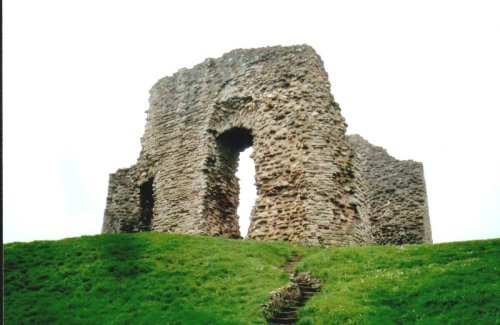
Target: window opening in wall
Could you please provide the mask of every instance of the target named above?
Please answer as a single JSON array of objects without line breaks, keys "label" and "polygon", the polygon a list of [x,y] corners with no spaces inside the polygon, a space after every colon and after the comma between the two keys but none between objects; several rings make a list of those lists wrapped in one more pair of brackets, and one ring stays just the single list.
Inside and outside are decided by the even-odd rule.
[{"label": "window opening in wall", "polygon": [[250,222],[250,217],[256,198],[255,173],[255,167],[254,160],[250,157],[253,151],[253,147],[250,147],[240,153],[239,158],[238,171],[237,169],[236,176],[238,177],[240,190],[239,195],[239,205],[237,211],[239,218],[239,224],[241,236],[245,238],[247,234]]},{"label": "window opening in wall", "polygon": [[151,229],[151,224],[153,217],[154,200],[153,189],[153,178],[144,183],[140,187],[140,214],[139,231],[147,231]]}]

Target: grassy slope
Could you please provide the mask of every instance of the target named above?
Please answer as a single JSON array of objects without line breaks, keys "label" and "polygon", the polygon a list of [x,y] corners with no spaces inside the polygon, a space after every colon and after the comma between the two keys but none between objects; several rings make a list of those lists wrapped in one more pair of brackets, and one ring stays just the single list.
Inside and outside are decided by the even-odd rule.
[{"label": "grassy slope", "polygon": [[324,280],[322,293],[314,297],[302,312],[300,324],[449,324],[500,324],[500,240],[494,240],[428,245],[415,245],[384,247],[368,247],[318,250],[304,258],[299,265],[299,269],[309,270]]},{"label": "grassy slope", "polygon": [[311,299],[301,313],[301,324],[364,323],[368,324],[419,323],[426,324],[443,323],[500,324],[499,296],[500,240],[396,247],[329,248],[304,248],[280,243],[246,242],[218,238],[150,233],[86,237],[48,242],[18,243],[5,245],[5,324],[159,324],[263,324],[259,312],[260,304],[266,302],[269,292],[287,283],[287,276],[278,268],[294,251],[304,256],[297,268],[311,271],[324,281],[322,292]]},{"label": "grassy slope", "polygon": [[17,243],[5,246],[5,319],[7,324],[27,323],[98,324],[149,324],[166,323],[197,324],[205,322],[211,324],[263,323],[259,315],[259,305],[266,301],[269,292],[287,282],[287,277],[278,269],[295,248],[289,245],[234,241],[219,238],[144,233],[136,234],[105,235],[50,242]]}]

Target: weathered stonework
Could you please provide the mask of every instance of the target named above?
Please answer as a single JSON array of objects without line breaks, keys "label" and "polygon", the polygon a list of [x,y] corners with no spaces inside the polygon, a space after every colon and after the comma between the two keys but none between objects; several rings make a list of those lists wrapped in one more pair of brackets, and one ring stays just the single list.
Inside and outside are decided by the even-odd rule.
[{"label": "weathered stonework", "polygon": [[181,69],[172,76],[159,80],[150,91],[150,104],[140,157],[135,165],[111,175],[103,228],[104,233],[151,230],[224,236],[234,238],[240,238],[237,213],[239,186],[235,175],[239,152],[252,145],[256,172],[257,197],[250,221],[247,239],[288,241],[310,245],[349,245],[379,243],[414,243],[431,241],[430,229],[422,165],[414,162],[400,162],[356,136],[345,137],[346,125],[331,94],[329,81],[320,58],[311,47],[304,45],[231,51],[218,59],[208,59],[191,69]]},{"label": "weathered stonework", "polygon": [[369,216],[373,241],[378,244],[399,244],[428,242],[432,241],[425,182],[422,163],[412,161],[400,161],[388,155],[385,149],[373,146],[359,135],[350,135],[348,138],[354,153],[352,162],[363,197],[364,212]]}]

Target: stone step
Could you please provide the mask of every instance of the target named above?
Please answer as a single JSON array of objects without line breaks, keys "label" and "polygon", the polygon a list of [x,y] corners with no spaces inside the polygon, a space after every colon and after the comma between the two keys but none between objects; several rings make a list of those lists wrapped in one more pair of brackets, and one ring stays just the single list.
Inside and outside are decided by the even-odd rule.
[{"label": "stone step", "polygon": [[295,318],[279,318],[275,317],[277,318],[272,318],[267,321],[271,324],[296,324],[298,318],[294,317]]},{"label": "stone step", "polygon": [[[315,294],[319,291],[319,288],[313,286],[312,280],[304,280],[309,278],[308,276],[298,275],[293,272],[296,264],[301,258],[297,256],[293,256],[282,268],[284,270],[290,275],[290,280],[299,286],[300,296],[294,300],[295,306],[291,307],[286,307],[274,313],[272,318],[267,319],[268,323],[277,325],[282,324],[296,324],[298,320],[298,308],[303,307],[308,300]],[[315,283],[313,284],[316,286],[319,284]],[[296,279],[301,277],[301,280]]]},{"label": "stone step", "polygon": [[313,285],[314,284],[308,283],[299,283],[301,282],[297,283],[300,287],[304,287],[315,288],[318,287]]},{"label": "stone step", "polygon": [[279,311],[283,312],[292,311],[297,311],[297,307],[293,306],[291,307],[285,307]]},{"label": "stone step", "polygon": [[278,312],[275,317],[278,318],[297,318],[297,312],[295,311],[280,311],[282,312]]}]

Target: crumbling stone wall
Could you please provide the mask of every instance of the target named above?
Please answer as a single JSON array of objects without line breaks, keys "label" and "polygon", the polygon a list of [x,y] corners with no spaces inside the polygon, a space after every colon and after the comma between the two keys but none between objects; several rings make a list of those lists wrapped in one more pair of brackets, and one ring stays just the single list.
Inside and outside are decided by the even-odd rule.
[{"label": "crumbling stone wall", "polygon": [[[351,245],[384,242],[378,238],[394,236],[395,231],[390,232],[381,224],[391,217],[372,217],[370,210],[383,214],[381,205],[372,204],[371,184],[366,179],[376,181],[376,175],[368,167],[366,155],[356,154],[357,147],[345,137],[346,124],[331,94],[329,81],[320,58],[311,47],[303,45],[231,51],[218,59],[208,59],[191,69],[182,69],[172,76],[161,79],[152,88],[145,132],[142,141],[142,150],[136,165],[111,175],[103,228],[104,233],[114,232],[152,230],[224,236],[234,238],[240,238],[237,213],[239,187],[235,174],[239,152],[252,145],[256,172],[257,197],[252,214],[247,238],[259,240],[277,240],[314,245]],[[418,213],[404,214],[404,205],[399,204],[400,222],[422,218]],[[413,235],[402,243],[418,240]],[[422,191],[414,195],[425,195],[425,186]]]},{"label": "crumbling stone wall", "polygon": [[422,163],[412,161],[400,161],[390,156],[384,148],[374,146],[358,135],[350,135],[348,138],[355,155],[353,159],[353,168],[359,172],[359,178],[360,186],[364,195],[364,211],[369,215],[373,240],[376,244],[399,244],[432,242],[425,182]]}]

